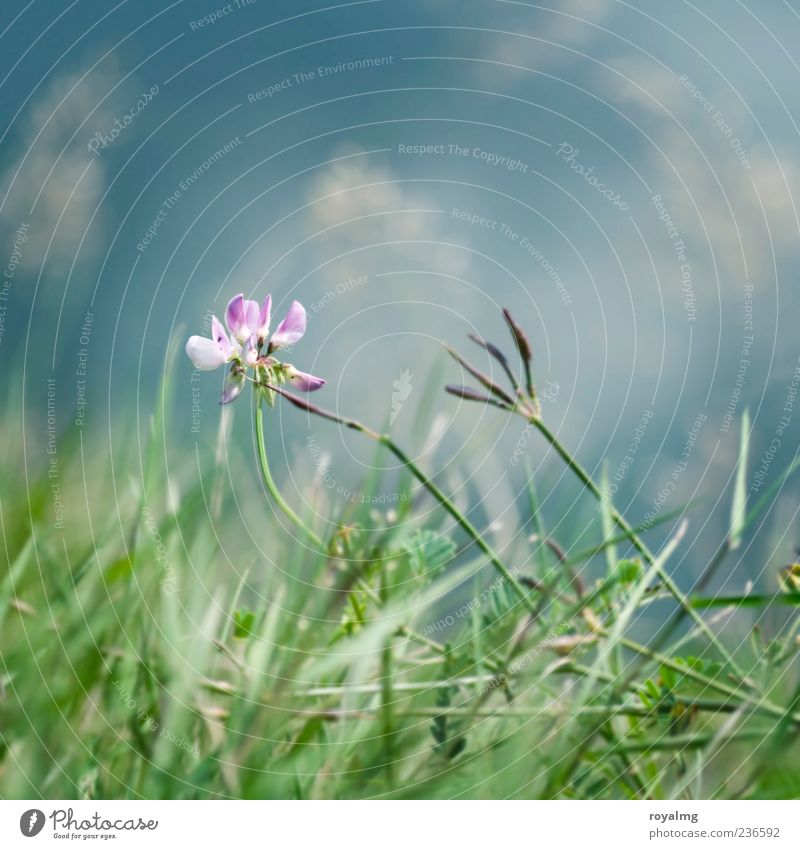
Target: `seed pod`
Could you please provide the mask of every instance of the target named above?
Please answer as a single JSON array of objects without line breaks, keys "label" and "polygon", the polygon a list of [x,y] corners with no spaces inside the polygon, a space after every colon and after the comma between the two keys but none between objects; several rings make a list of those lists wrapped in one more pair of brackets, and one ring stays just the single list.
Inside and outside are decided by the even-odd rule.
[{"label": "seed pod", "polygon": [[446,392],[464,400],[473,401],[499,407],[505,410],[509,409],[507,404],[500,402],[488,396],[483,395],[468,387],[457,385],[448,385],[444,388]]},{"label": "seed pod", "polygon": [[526,378],[526,386],[528,394],[532,402],[536,403],[536,395],[535,388],[533,384],[532,367],[532,351],[528,338],[522,329],[512,317],[508,309],[503,309],[503,313],[511,331],[524,366]]},{"label": "seed pod", "polygon": [[524,362],[532,362],[532,350],[527,336],[511,315],[508,309],[503,308],[503,313],[511,331],[518,349],[520,355]]},{"label": "seed pod", "polygon": [[475,334],[468,334],[468,337],[474,342],[485,349],[492,357],[494,357],[504,370],[515,392],[519,392],[519,386],[518,381],[512,372],[507,359],[503,352],[493,344]]},{"label": "seed pod", "polygon": [[448,346],[446,346],[448,352],[463,368],[480,382],[485,388],[498,397],[505,403],[513,407],[515,403],[511,396],[498,386],[486,375],[467,362],[453,349]]},{"label": "seed pod", "polygon": [[447,385],[444,390],[448,393],[466,400],[470,400],[485,403],[490,401],[491,399],[467,387],[458,385]]}]

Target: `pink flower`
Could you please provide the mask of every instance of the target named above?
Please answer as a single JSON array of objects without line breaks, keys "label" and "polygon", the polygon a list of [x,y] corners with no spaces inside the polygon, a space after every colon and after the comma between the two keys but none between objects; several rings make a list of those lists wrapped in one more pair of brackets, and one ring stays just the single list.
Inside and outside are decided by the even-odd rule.
[{"label": "pink flower", "polygon": [[212,316],[211,338],[202,337],[194,335],[187,341],[185,349],[187,354],[197,369],[204,370],[212,370],[238,357],[242,347],[232,344],[223,327],[216,317]]},{"label": "pink flower", "polygon": [[226,308],[225,317],[228,328],[234,338],[244,344],[253,334],[263,343],[268,333],[271,315],[271,295],[267,295],[260,309],[257,301],[245,299],[243,294],[239,294],[230,300]]},{"label": "pink flower", "polygon": [[298,370],[289,364],[281,363],[272,356],[273,352],[295,344],[305,333],[307,320],[305,308],[297,301],[292,302],[286,315],[269,339],[272,298],[268,294],[261,306],[254,300],[245,299],[243,294],[239,294],[230,300],[225,311],[225,319],[231,338],[216,317],[212,316],[211,338],[192,335],[186,343],[185,350],[195,367],[201,370],[212,370],[231,362],[232,366],[224,387],[221,404],[229,403],[239,395],[244,385],[248,367],[256,371],[255,383],[270,382],[280,383],[288,381],[301,391],[309,392],[318,389],[325,384],[325,380]]},{"label": "pink flower", "polygon": [[279,324],[271,338],[269,347],[271,351],[276,350],[293,345],[302,338],[306,329],[306,312],[303,306],[297,301],[293,301],[285,317]]}]

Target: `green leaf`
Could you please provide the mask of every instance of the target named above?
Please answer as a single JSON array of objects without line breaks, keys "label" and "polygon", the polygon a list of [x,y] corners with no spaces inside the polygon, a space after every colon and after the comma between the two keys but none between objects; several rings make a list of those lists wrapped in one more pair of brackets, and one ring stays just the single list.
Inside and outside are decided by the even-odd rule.
[{"label": "green leaf", "polygon": [[723,668],[721,664],[715,661],[705,659],[693,656],[688,656],[684,659],[680,658],[675,658],[676,662],[696,671],[701,673],[706,676],[711,677],[717,676],[722,672]]},{"label": "green leaf", "polygon": [[249,610],[243,609],[235,611],[234,616],[234,627],[233,634],[236,639],[244,639],[251,636],[256,614]]},{"label": "green leaf", "polygon": [[132,563],[130,557],[125,555],[112,562],[106,569],[104,575],[106,583],[111,584],[117,581],[122,580],[130,576],[132,572]]},{"label": "green leaf", "polygon": [[537,551],[541,576],[546,576],[548,571],[547,548],[545,542],[547,536],[541,511],[537,491],[534,483],[532,467],[527,453],[524,458],[527,481],[527,491],[531,514],[537,539]]},{"label": "green leaf", "polygon": [[736,472],[730,522],[730,528],[728,538],[728,546],[731,551],[739,547],[746,525],[746,515],[747,485],[746,481],[747,469],[747,460],[750,432],[750,422],[749,413],[746,408],[742,417],[739,455]]},{"label": "green leaf", "polygon": [[429,530],[421,530],[414,533],[402,546],[409,556],[410,564],[415,573],[421,574],[425,573],[427,577],[432,578],[438,575],[451,560],[456,550],[456,544],[448,536]]},{"label": "green leaf", "polygon": [[669,690],[674,689],[677,683],[677,677],[674,670],[666,666],[662,665],[659,669],[659,673],[664,689]]},{"label": "green leaf", "polygon": [[796,606],[800,603],[800,592],[789,592],[770,595],[719,596],[708,598],[696,598],[691,600],[692,607],[699,608],[705,608],[735,606],[751,608],[770,606],[774,604]]},{"label": "green leaf", "polygon": [[603,462],[601,477],[601,491],[603,496],[599,504],[601,515],[602,530],[607,564],[609,575],[617,562],[617,548],[613,539],[616,525],[612,515],[612,498],[608,480],[607,463]]},{"label": "green leaf", "polygon": [[[455,759],[464,749],[466,745],[466,740],[463,734],[463,723],[448,717],[446,711],[452,704],[452,699],[458,692],[458,686],[447,686],[438,688],[437,693],[436,706],[444,711],[434,716],[431,725],[430,731],[435,741],[434,750],[451,760]],[[453,673],[452,657],[450,644],[445,644],[442,666],[442,676],[444,680],[449,679]]]},{"label": "green leaf", "polygon": [[322,733],[324,726],[324,718],[321,716],[312,716],[301,728],[299,732],[292,741],[289,750],[292,754],[306,747],[318,738],[322,738]]},{"label": "green leaf", "polygon": [[642,574],[643,568],[641,561],[637,559],[627,559],[620,561],[617,565],[617,574],[618,578],[621,583],[633,583],[639,579]]}]

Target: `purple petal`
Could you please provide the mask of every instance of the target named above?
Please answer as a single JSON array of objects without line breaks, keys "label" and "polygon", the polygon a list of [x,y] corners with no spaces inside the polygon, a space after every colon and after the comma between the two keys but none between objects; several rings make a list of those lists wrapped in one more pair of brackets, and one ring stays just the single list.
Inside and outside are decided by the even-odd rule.
[{"label": "purple petal", "polygon": [[246,321],[251,333],[256,331],[259,322],[260,310],[258,303],[254,300],[250,300],[246,299],[244,302],[245,307]]},{"label": "purple petal", "polygon": [[292,366],[288,366],[287,369],[288,378],[295,388],[301,391],[308,392],[314,391],[322,387],[327,382],[323,379],[298,370]]},{"label": "purple petal", "polygon": [[193,335],[188,340],[185,347],[186,352],[196,368],[202,370],[213,370],[224,364],[227,360],[227,356],[222,351],[217,343],[212,339],[204,337]]},{"label": "purple petal", "polygon": [[245,376],[239,372],[233,373],[232,371],[226,378],[220,402],[221,405],[228,404],[237,398],[245,384]]},{"label": "purple petal", "polygon": [[247,365],[251,366],[255,366],[257,360],[259,355],[258,338],[254,332],[248,339],[244,347],[244,360]]},{"label": "purple petal", "polygon": [[269,329],[271,318],[271,304],[272,302],[271,295],[267,295],[263,303],[263,305],[258,316],[256,332],[261,342],[265,340],[269,333]]},{"label": "purple petal", "polygon": [[227,361],[233,352],[233,348],[221,322],[214,316],[212,316],[211,329],[211,335],[213,340],[217,345]]},{"label": "purple petal", "polygon": [[259,316],[259,308],[257,302],[244,299],[243,294],[238,294],[227,304],[225,316],[228,328],[233,336],[241,343],[245,342],[255,329],[257,325]]},{"label": "purple petal", "polygon": [[297,301],[293,301],[285,317],[278,326],[270,341],[271,349],[277,349],[293,345],[304,335],[306,328],[306,312],[303,306]]},{"label": "purple petal", "polygon": [[238,294],[231,299],[226,307],[225,316],[226,323],[231,334],[240,341],[244,341],[248,334],[241,335],[242,327],[246,324],[245,317],[244,298],[243,294]]}]

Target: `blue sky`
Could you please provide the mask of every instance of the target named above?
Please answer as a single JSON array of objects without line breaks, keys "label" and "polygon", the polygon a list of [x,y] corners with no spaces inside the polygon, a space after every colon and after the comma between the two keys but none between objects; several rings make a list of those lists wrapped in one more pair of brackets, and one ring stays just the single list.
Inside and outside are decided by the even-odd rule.
[{"label": "blue sky", "polygon": [[[461,343],[468,331],[507,343],[499,307],[510,306],[533,338],[538,379],[559,384],[545,413],[591,467],[607,456],[610,475],[623,464],[644,415],[648,425],[620,482],[620,499],[640,516],[653,509],[690,443],[690,458],[669,492],[664,511],[703,493],[714,527],[723,525],[744,407],[754,417],[754,474],[765,450],[779,438],[768,476],[789,462],[797,445],[799,408],[780,426],[800,352],[794,318],[797,312],[799,3],[625,3],[612,0],[549,2],[239,2],[13,2],[0,24],[2,52],[0,182],[4,252],[15,260],[0,343],[11,393],[24,383],[26,408],[41,409],[48,375],[59,379],[59,427],[71,428],[77,396],[76,362],[86,346],[87,428],[122,423],[133,403],[147,410],[162,378],[165,354],[238,290],[261,297],[271,290],[280,310],[296,297],[310,308],[309,332],[295,353],[297,364],[329,378],[323,402],[373,421],[387,415],[395,381],[409,371],[411,391],[394,427],[406,439],[423,415],[432,420],[426,462],[466,478],[465,487],[500,506],[514,504],[524,480],[508,463],[522,426],[444,398],[420,406],[444,341]],[[180,354],[175,364],[175,439],[215,444],[217,374],[202,380],[202,431],[190,433],[191,366]],[[762,559],[784,557],[794,544],[794,499],[789,490],[764,532]],[[333,431],[314,431],[344,475],[351,474],[350,454],[366,466],[372,456]],[[285,455],[310,465],[305,422],[294,419],[283,428]],[[533,466],[543,463],[556,493],[559,474],[539,444],[531,444]],[[87,313],[92,313],[90,343],[81,345]],[[443,372],[450,383],[459,379],[452,363]]]}]

